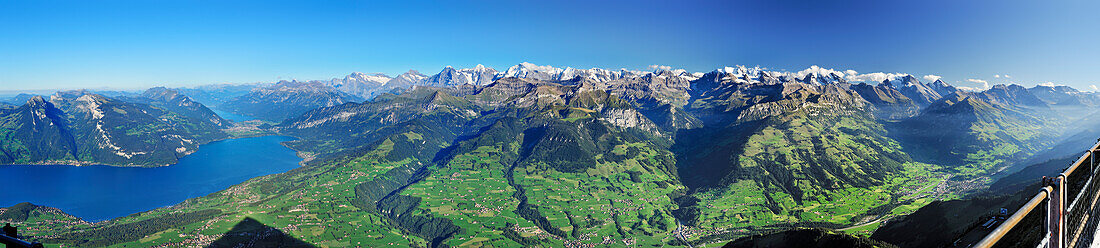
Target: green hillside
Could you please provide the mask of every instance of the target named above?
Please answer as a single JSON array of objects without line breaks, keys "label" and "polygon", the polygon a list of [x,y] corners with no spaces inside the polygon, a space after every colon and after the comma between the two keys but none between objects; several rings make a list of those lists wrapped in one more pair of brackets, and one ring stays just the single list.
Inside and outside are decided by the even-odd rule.
[{"label": "green hillside", "polygon": [[[159,166],[175,163],[179,158],[195,151],[199,145],[229,137],[221,129],[223,120],[212,115],[211,119],[198,118],[142,103],[118,100],[82,91],[56,93],[49,101],[41,97],[35,97],[18,108],[0,111],[0,139],[5,140],[0,147],[0,164],[30,164],[49,163],[72,164],[101,164],[131,166]],[[200,104],[189,102],[193,108],[206,109]]]},{"label": "green hillside", "polygon": [[[1042,113],[1043,102],[1016,87],[1002,86],[980,93],[963,93],[940,87],[947,96],[941,98],[909,76],[902,86],[838,83],[828,84],[806,83],[768,74],[735,74],[717,71],[699,77],[663,72],[605,82],[583,79],[556,82],[509,77],[482,86],[413,87],[400,94],[383,94],[370,101],[331,103],[294,109],[303,111],[271,126],[270,131],[299,138],[286,144],[308,159],[302,167],[285,173],[255,178],[225,190],[179,204],[98,223],[73,223],[63,229],[43,229],[30,222],[32,240],[70,246],[151,246],[170,243],[186,246],[227,245],[244,242],[293,246],[348,247],[371,246],[463,247],[718,246],[743,237],[802,237],[823,244],[883,245],[837,233],[867,238],[884,225],[900,231],[896,220],[926,206],[945,206],[940,202],[959,199],[988,183],[985,177],[1006,160],[1029,154],[1050,145],[1048,136],[1060,132],[1061,116]],[[43,102],[3,111],[7,123],[74,122],[101,121],[112,130],[122,128],[130,132],[108,133],[112,139],[145,145],[140,134],[216,138],[208,132],[215,121],[196,108],[173,110],[149,106],[181,101],[175,92],[159,88],[127,103],[101,98],[92,112],[80,101]],[[96,140],[80,124],[24,127],[10,124],[5,135],[18,135],[29,128],[42,137],[73,137],[40,139],[51,153],[24,153],[81,159],[96,151],[77,141]],[[252,92],[252,96],[271,96],[293,105],[299,97],[328,90],[288,83]],[[909,96],[938,99],[919,111]],[[794,228],[827,228],[833,231],[774,233]],[[5,143],[7,150],[20,151],[21,143]],[[272,99],[254,98],[253,106],[268,104]],[[954,152],[941,156],[929,156],[945,149]],[[135,155],[127,161],[153,160]]]}]

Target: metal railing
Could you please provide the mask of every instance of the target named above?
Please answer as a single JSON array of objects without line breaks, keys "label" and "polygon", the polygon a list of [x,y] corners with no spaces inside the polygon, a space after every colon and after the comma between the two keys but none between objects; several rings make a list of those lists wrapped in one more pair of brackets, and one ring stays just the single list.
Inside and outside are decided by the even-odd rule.
[{"label": "metal railing", "polygon": [[[1018,210],[993,231],[987,235],[974,247],[985,248],[992,247],[1005,238],[1009,232],[1017,228],[1022,220],[1045,202],[1046,217],[1042,226],[1045,231],[1043,239],[1039,242],[1038,247],[1056,248],[1089,247],[1096,231],[1095,227],[1100,220],[1100,214],[1096,213],[1098,200],[1100,196],[1100,182],[1096,182],[1097,166],[1095,153],[1100,147],[1100,140],[1095,144],[1059,175],[1054,177],[1043,177],[1043,188]],[[1072,197],[1072,201],[1066,204],[1067,196]]]},{"label": "metal railing", "polygon": [[40,248],[45,247],[40,243],[35,242],[35,243],[24,241],[14,237],[10,237],[4,234],[0,234],[0,244],[4,244],[8,247],[29,248]]}]

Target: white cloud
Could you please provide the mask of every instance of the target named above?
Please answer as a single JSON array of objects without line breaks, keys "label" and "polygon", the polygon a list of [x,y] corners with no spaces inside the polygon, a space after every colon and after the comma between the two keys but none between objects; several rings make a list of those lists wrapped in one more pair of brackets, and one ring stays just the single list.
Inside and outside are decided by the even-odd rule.
[{"label": "white cloud", "polygon": [[671,70],[672,67],[671,66],[657,65],[651,65],[650,64],[649,69],[654,70],[660,69],[661,70]]},{"label": "white cloud", "polygon": [[[815,64],[807,69],[792,74],[796,77],[802,78],[811,73],[821,75],[837,75],[842,77],[849,82],[859,82],[878,83],[888,79],[892,80],[901,77],[907,76],[910,74],[898,73],[886,73],[880,72],[861,74],[854,70],[849,69],[842,71],[825,68],[821,68]],[[938,76],[932,75],[928,76],[934,76],[938,78]]]},{"label": "white cloud", "polygon": [[835,74],[843,77],[846,73],[830,69],[822,68],[816,65],[814,65],[809,68],[795,73],[795,77],[802,78],[810,74],[827,75],[831,75]]},{"label": "white cloud", "polygon": [[975,87],[957,86],[956,88],[963,91],[973,92],[977,92],[984,91],[984,89],[980,89]]},{"label": "white cloud", "polygon": [[922,78],[930,82],[933,82],[942,78],[941,76],[935,75],[926,75]]},{"label": "white cloud", "polygon": [[1038,84],[1038,85],[1043,86],[1052,87],[1056,86],[1060,86],[1064,84],[1053,83],[1055,82],[1048,82],[1050,81],[1046,82]]},{"label": "white cloud", "polygon": [[994,78],[1001,78],[1001,75],[997,74],[996,75],[995,73]]},{"label": "white cloud", "polygon": [[849,75],[846,79],[853,82],[881,82],[888,79],[894,79],[900,77],[904,77],[910,74],[896,73],[890,73],[876,72],[873,73]]},{"label": "white cloud", "polygon": [[[816,74],[824,76],[835,75],[842,78],[848,82],[862,82],[874,84],[879,83],[885,80],[893,80],[901,77],[910,76],[910,74],[900,73],[890,73],[880,72],[861,74],[854,70],[849,69],[843,70],[836,70],[813,65],[806,69],[796,72],[767,71],[767,68],[755,67],[750,68],[742,66],[732,67],[725,67],[717,70],[727,73],[741,73],[754,74],[762,72],[775,77],[782,76],[787,76],[799,78],[803,78],[807,75],[812,74]],[[934,78],[933,81],[941,76],[933,75],[927,75],[923,77],[926,79]],[[658,65],[651,65],[650,68],[653,69],[659,68]]]},{"label": "white cloud", "polygon": [[[978,91],[988,89],[990,88],[988,81],[980,79],[968,79],[965,81],[977,84],[981,84],[981,86],[976,89],[980,90]],[[969,87],[968,87],[966,88],[971,88]]]},{"label": "white cloud", "polygon": [[1010,78],[1012,77],[1006,74],[1002,76],[1006,78]]},{"label": "white cloud", "polygon": [[1089,87],[1092,91],[1096,92],[1094,91],[1100,91],[1100,88],[1097,87],[1097,85],[1089,85]]}]

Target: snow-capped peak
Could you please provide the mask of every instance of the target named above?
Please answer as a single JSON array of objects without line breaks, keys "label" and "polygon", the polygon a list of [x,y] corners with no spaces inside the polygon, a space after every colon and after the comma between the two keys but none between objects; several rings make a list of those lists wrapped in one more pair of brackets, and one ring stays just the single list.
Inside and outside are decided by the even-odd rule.
[{"label": "snow-capped peak", "polygon": [[533,79],[558,82],[582,79],[598,82],[603,82],[625,78],[638,77],[649,75],[665,75],[666,70],[672,76],[683,77],[687,79],[694,79],[699,77],[694,74],[682,69],[659,69],[653,72],[636,71],[630,70],[624,68],[617,71],[613,71],[600,68],[582,69],[578,69],[570,67],[561,68],[550,66],[540,66],[528,62],[524,62],[510,67],[506,70],[496,74],[495,79],[499,79],[508,77]]},{"label": "snow-capped peak", "polygon": [[[370,74],[359,72],[354,72],[344,78],[342,84],[357,83],[370,83],[384,85],[388,81],[393,78],[382,73],[376,73]],[[335,79],[332,81],[336,81]]]},{"label": "snow-capped peak", "polygon": [[394,78],[396,79],[398,78],[410,80],[414,81],[419,80],[426,78],[428,77],[416,70],[410,70]]},{"label": "snow-capped peak", "polygon": [[742,83],[761,82],[769,83],[788,82],[794,81],[811,84],[828,84],[850,82],[880,83],[891,80],[896,80],[900,78],[911,77],[911,75],[902,73],[886,73],[880,72],[861,74],[853,70],[838,70],[826,68],[814,65],[806,69],[796,72],[773,71],[759,66],[749,67],[742,65],[728,66],[716,69],[713,73],[718,73],[718,77],[729,78]]},{"label": "snow-capped peak", "polygon": [[847,82],[846,77],[846,73],[839,71],[830,69],[822,68],[816,65],[814,65],[809,68],[795,73],[793,75],[796,79],[808,84],[827,84]]},{"label": "snow-capped peak", "polygon": [[425,75],[415,70],[410,70],[386,82],[386,85],[393,87],[408,87],[414,85],[422,83],[428,76]]},{"label": "snow-capped peak", "polygon": [[523,62],[519,64],[509,67],[506,71],[496,74],[494,79],[507,78],[505,77],[524,78],[528,78],[549,81],[556,81],[561,80],[561,75],[564,70],[550,66],[540,66],[527,62]]},{"label": "snow-capped peak", "polygon": [[437,87],[445,87],[455,85],[464,85],[468,84],[475,85],[486,85],[492,83],[495,74],[497,74],[497,71],[479,64],[473,68],[456,69],[451,66],[447,66],[439,73],[425,79],[424,81],[425,85]]}]

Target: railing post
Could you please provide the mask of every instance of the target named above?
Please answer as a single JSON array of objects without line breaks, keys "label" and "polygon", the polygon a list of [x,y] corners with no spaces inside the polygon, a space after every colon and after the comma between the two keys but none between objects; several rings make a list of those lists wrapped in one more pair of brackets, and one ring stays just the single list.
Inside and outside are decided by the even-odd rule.
[{"label": "railing post", "polygon": [[1047,208],[1048,212],[1047,225],[1047,230],[1050,235],[1048,244],[1048,248],[1062,248],[1065,241],[1064,236],[1064,209],[1065,191],[1064,184],[1065,175],[1060,175],[1056,177],[1044,177],[1044,183],[1052,188],[1052,191],[1048,198],[1048,204]]}]

